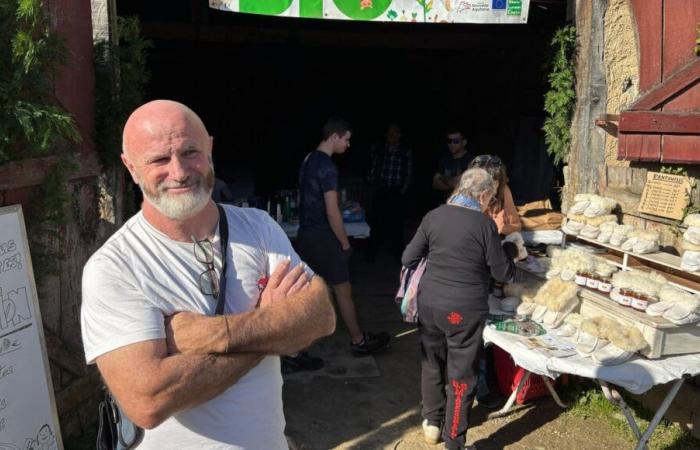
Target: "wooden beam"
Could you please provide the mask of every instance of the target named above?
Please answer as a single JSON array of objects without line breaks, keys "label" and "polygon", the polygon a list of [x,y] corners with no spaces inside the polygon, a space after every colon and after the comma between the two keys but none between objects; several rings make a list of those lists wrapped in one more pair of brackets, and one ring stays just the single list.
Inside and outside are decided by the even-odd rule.
[{"label": "wooden beam", "polygon": [[[0,166],[0,191],[24,188],[40,185],[46,176],[60,160],[57,156],[48,156],[48,157],[28,159],[14,162],[10,162]],[[70,174],[68,178],[70,180],[86,178],[97,176],[101,173],[100,165],[94,152],[87,152],[82,154],[75,154],[75,162],[78,166],[78,169]]]},{"label": "wooden beam", "polygon": [[602,114],[599,118],[595,120],[595,125],[601,128],[611,135],[617,138],[619,130],[618,123],[620,119],[620,116],[616,114]]},{"label": "wooden beam", "polygon": [[599,179],[601,168],[605,166],[605,134],[593,127],[595,120],[606,113],[607,91],[605,69],[603,65],[604,17],[607,6],[607,0],[587,0],[577,2],[576,22],[578,55],[576,65],[576,86],[577,102],[571,129],[572,140],[568,162],[571,176],[566,180],[565,199],[570,206],[574,194],[582,192],[598,192],[601,187]]},{"label": "wooden beam", "polygon": [[47,347],[47,351],[50,361],[57,366],[67,371],[72,375],[76,377],[82,377],[87,373],[87,369],[85,361],[81,354],[69,350],[63,341],[52,333],[45,330],[45,339]]},{"label": "wooden beam", "polygon": [[[66,387],[55,393],[58,413],[60,417],[65,417],[70,413],[74,412],[85,402],[91,399],[94,399],[102,383],[101,377],[96,369],[91,369],[89,374],[73,381]],[[87,414],[93,413],[89,411]]]},{"label": "wooden beam", "polygon": [[647,111],[629,111],[622,113],[619,125],[619,131],[622,133],[689,134],[697,135],[700,140],[700,113],[670,113]]},{"label": "wooden beam", "polygon": [[647,111],[657,109],[669,100],[700,80],[700,60],[696,60],[688,64],[666,80],[646,93],[630,107],[630,111]]}]

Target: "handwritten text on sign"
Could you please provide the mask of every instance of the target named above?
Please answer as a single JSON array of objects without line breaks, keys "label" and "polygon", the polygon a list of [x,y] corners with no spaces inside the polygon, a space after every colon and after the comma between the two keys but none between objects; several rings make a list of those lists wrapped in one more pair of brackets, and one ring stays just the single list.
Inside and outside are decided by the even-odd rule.
[{"label": "handwritten text on sign", "polygon": [[62,450],[62,445],[44,341],[42,322],[32,274],[31,262],[21,208],[17,206],[0,208],[0,450],[31,449]]},{"label": "handwritten text on sign", "polygon": [[683,211],[689,202],[690,184],[688,177],[663,173],[649,172],[647,175],[647,181],[643,191],[642,196],[638,210],[644,213],[680,220],[683,218]]}]

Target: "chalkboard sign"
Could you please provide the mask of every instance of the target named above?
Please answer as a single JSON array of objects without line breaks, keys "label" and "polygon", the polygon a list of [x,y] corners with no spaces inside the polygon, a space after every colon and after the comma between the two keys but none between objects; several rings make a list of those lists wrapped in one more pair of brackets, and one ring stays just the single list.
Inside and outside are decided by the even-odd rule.
[{"label": "chalkboard sign", "polygon": [[21,206],[0,207],[0,450],[58,450],[63,449],[50,374],[41,318]]}]

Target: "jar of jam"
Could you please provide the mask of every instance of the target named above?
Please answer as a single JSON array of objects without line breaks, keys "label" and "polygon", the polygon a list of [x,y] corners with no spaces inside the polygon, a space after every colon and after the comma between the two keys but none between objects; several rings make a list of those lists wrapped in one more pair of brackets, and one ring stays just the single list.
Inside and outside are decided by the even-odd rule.
[{"label": "jar of jam", "polygon": [[618,303],[622,305],[623,306],[631,306],[632,298],[633,291],[626,289],[620,289],[620,293]]},{"label": "jar of jam", "polygon": [[612,290],[612,286],[611,279],[603,277],[599,278],[598,286],[598,290],[601,292],[606,293],[610,293]]},{"label": "jar of jam", "polygon": [[574,281],[577,285],[584,286],[586,286],[587,282],[587,278],[585,272],[578,271],[575,276]]},{"label": "jar of jam", "polygon": [[649,304],[649,297],[643,294],[635,293],[632,297],[631,306],[635,309],[641,311],[645,311]]},{"label": "jar of jam", "polygon": [[593,274],[589,274],[587,277],[586,286],[587,287],[591,289],[598,289],[599,282],[599,278],[597,275]]}]

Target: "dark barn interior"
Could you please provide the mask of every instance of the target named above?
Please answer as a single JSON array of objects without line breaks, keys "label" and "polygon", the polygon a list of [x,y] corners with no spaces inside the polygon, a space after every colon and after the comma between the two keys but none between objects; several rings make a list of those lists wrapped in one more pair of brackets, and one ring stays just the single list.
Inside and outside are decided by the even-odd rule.
[{"label": "dark barn interior", "polygon": [[203,119],[214,139],[214,158],[218,177],[235,186],[252,178],[258,195],[267,195],[278,189],[295,187],[298,169],[303,157],[319,143],[321,125],[330,114],[342,115],[353,124],[352,148],[336,160],[342,179],[358,185],[367,171],[370,144],[381,140],[387,123],[398,120],[414,153],[415,178],[410,193],[413,212],[418,217],[434,204],[430,183],[440,152],[444,151],[445,128],[455,125],[465,131],[470,154],[496,153],[508,164],[515,200],[526,201],[549,197],[556,177],[543,148],[542,124],[548,44],[555,29],[565,22],[566,0],[531,0],[528,25],[381,23],[271,17],[223,12],[209,8],[206,1],[177,2],[118,0],[118,15],[140,17],[144,36],[154,42],[149,58],[150,81],[146,99],[167,98],[178,100],[193,108]]}]

